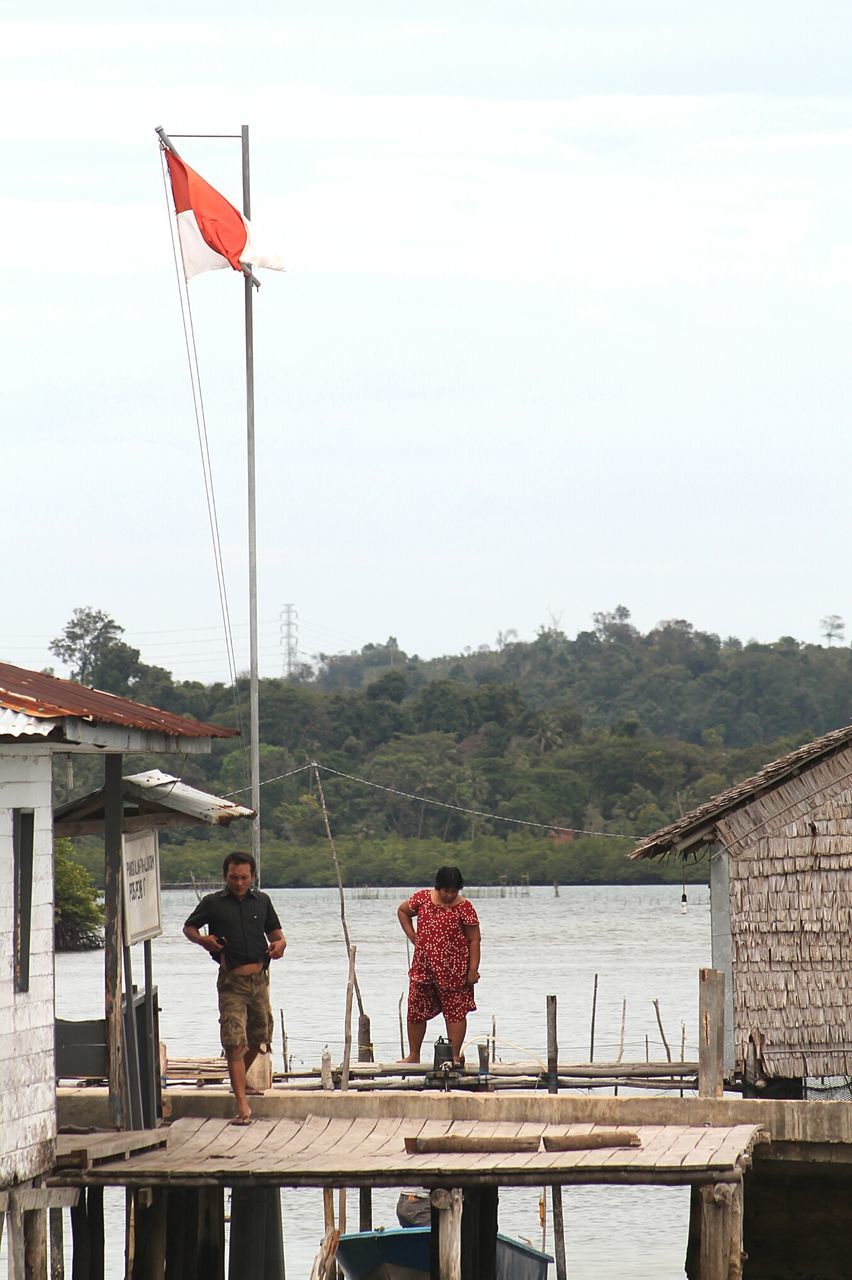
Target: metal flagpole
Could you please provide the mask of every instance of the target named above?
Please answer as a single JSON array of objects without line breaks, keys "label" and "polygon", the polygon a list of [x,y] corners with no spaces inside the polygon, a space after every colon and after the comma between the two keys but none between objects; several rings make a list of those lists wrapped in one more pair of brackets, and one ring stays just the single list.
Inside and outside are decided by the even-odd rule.
[{"label": "metal flagpole", "polygon": [[[252,289],[260,286],[250,267],[244,265],[245,349],[246,379],[249,587],[250,673],[250,761],[252,806],[256,815],[252,825],[252,852],[256,862],[258,885],[261,871],[260,838],[259,720],[257,605],[256,506],[255,429]],[[251,217],[250,204],[249,127],[244,124],[241,129],[243,212],[247,220]],[[177,150],[161,126],[156,131],[165,147],[178,156]],[[236,135],[175,135],[195,137],[232,137]]]},{"label": "metal flagpole", "polygon": [[[249,269],[244,278],[247,452],[249,573],[250,687],[250,756],[252,807],[257,815],[252,823],[252,852],[257,864],[257,881],[261,882],[259,748],[259,689],[258,666],[256,519],[255,413],[254,392],[253,327],[252,292],[255,282]],[[247,220],[251,219],[250,196],[249,130],[246,124],[241,127],[242,151],[243,213]]]}]

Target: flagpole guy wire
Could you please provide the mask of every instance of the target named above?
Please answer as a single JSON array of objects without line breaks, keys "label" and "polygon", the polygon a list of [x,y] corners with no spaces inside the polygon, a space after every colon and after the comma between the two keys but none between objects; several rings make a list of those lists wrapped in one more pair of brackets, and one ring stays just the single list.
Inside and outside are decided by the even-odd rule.
[{"label": "flagpole guy wire", "polygon": [[[233,696],[237,728],[243,730],[237,695],[237,670],[229,603],[224,566],[206,419],[190,298],[180,267],[180,252],[171,215],[169,221],[190,378],[211,538],[230,680]],[[155,130],[160,140],[162,153],[169,149],[177,158],[181,158],[171,138],[161,126]],[[169,209],[168,185],[169,181],[164,164],[163,177],[167,208]]]}]

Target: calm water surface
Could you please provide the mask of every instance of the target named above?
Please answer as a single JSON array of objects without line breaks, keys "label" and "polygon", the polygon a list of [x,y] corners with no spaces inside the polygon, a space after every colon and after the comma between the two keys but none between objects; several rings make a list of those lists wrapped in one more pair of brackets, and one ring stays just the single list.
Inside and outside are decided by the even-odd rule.
[{"label": "calm water surface", "polygon": [[[482,921],[482,979],[477,988],[478,1011],[469,1018],[469,1040],[484,1038],[496,1017],[497,1054],[503,1061],[546,1056],[545,996],[557,994],[561,1060],[588,1061],[593,983],[598,974],[595,1057],[610,1061],[618,1051],[623,999],[627,1001],[625,1058],[645,1059],[647,1035],[652,1059],[665,1057],[651,1001],[659,998],[665,1032],[677,1058],[685,1025],[687,1058],[696,1058],[698,968],[710,962],[709,890],[692,885],[688,912],[680,914],[680,887],[592,887],[529,890],[528,896],[496,896],[498,891],[469,889]],[[567,1188],[563,1191],[569,1275],[575,1280],[611,1280],[629,1274],[637,1280],[672,1280],[683,1275],[689,1193],[679,1188]],[[273,1013],[283,1008],[293,1063],[316,1066],[326,1043],[336,1062],[341,1058],[347,964],[336,890],[271,890],[289,944],[284,959],[270,970]],[[163,893],[164,934],[154,942],[154,973],[159,988],[161,1036],[174,1056],[215,1056],[219,1053],[214,966],[204,952],[185,941],[180,927],[196,901],[191,890]],[[377,898],[347,893],[347,919],[353,943],[357,945],[359,982],[379,1058],[399,1057],[398,1005],[407,984],[406,942],[395,917],[404,890],[382,890]],[[287,1270],[289,1280],[307,1280],[322,1232],[321,1195],[316,1190],[282,1192]],[[93,1017],[102,1012],[103,953],[58,956],[55,1003],[60,1017]],[[501,1192],[500,1229],[540,1245],[538,1191],[521,1189]],[[110,1209],[115,1228],[108,1231],[108,1276],[122,1276],[123,1198],[118,1192]],[[395,1192],[374,1192],[374,1225],[395,1226]],[[274,1069],[282,1068],[280,1029],[276,1026]],[[357,1193],[350,1192],[349,1219],[357,1221]],[[425,1052],[441,1029],[438,1020],[431,1024]],[[132,954],[141,977],[141,947]]]}]

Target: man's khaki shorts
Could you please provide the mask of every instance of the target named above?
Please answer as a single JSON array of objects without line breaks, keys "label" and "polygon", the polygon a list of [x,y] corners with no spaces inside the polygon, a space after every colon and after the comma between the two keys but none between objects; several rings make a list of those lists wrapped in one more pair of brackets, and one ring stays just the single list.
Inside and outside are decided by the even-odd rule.
[{"label": "man's khaki shorts", "polygon": [[221,1044],[227,1056],[240,1049],[256,1049],[272,1044],[273,1022],[269,998],[269,974],[267,969],[256,974],[236,975],[220,967],[217,982]]}]

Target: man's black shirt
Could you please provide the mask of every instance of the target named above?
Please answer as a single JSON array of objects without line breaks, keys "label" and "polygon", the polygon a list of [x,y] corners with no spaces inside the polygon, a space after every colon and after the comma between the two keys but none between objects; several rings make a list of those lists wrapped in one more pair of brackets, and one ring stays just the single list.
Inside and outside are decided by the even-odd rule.
[{"label": "man's black shirt", "polygon": [[266,959],[267,935],[282,928],[269,896],[257,889],[251,889],[241,901],[226,888],[202,898],[184,925],[200,928],[206,924],[210,933],[225,940],[224,964],[229,969]]}]

